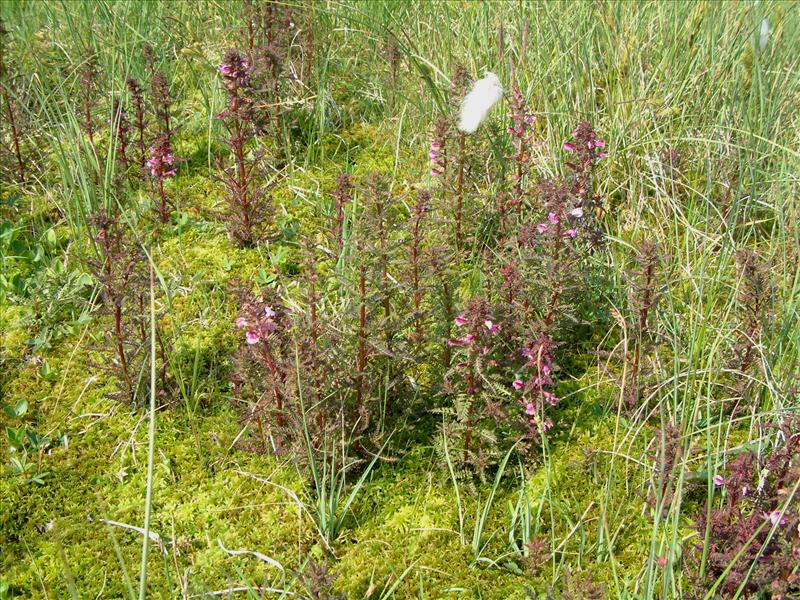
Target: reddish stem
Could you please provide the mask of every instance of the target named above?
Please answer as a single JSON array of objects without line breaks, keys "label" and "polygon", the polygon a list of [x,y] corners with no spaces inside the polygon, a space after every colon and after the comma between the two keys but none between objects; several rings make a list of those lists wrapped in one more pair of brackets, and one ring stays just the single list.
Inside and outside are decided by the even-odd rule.
[{"label": "reddish stem", "polygon": [[363,387],[364,373],[366,365],[366,267],[362,266],[360,271],[359,288],[360,298],[359,321],[357,368],[357,406],[360,411],[363,405]]}]

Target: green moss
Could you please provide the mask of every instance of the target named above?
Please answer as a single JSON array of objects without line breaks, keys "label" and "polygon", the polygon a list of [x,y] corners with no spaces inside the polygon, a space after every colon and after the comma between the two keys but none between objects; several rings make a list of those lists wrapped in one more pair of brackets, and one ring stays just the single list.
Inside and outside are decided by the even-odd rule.
[{"label": "green moss", "polygon": [[0,304],[0,340],[0,353],[4,361],[17,360],[23,357],[29,348],[25,341],[31,336],[26,324],[32,316],[31,311],[28,307],[21,305]]}]

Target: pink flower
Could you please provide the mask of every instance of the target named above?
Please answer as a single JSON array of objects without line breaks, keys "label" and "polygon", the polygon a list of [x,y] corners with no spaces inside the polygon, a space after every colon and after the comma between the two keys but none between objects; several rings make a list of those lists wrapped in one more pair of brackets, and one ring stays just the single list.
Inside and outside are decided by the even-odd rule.
[{"label": "pink flower", "polygon": [[565,235],[569,236],[569,237],[574,239],[577,235],[577,230],[574,228],[569,228],[565,233]]},{"label": "pink flower", "polygon": [[238,317],[235,322],[236,327],[241,328],[242,328],[246,327],[248,323],[246,318],[242,317]]},{"label": "pink flower", "polygon": [[460,327],[466,325],[468,321],[467,320],[464,314],[462,313],[457,316],[454,320],[455,325]]},{"label": "pink flower", "polygon": [[604,158],[608,156],[608,153],[606,152],[599,152],[597,156],[598,156],[599,160],[600,159]]},{"label": "pink flower", "polygon": [[268,305],[267,305],[264,310],[264,315],[268,318],[274,317],[276,314],[272,307]]},{"label": "pink flower", "polygon": [[495,323],[494,322],[490,320],[486,320],[484,324],[489,331],[493,334],[498,332],[500,329],[500,325]]},{"label": "pink flower", "polygon": [[606,146],[606,143],[604,139],[598,138],[594,141],[594,146],[598,148],[602,148]]},{"label": "pink flower", "polygon": [[469,334],[461,338],[449,339],[448,342],[448,346],[466,346],[473,342],[475,338],[474,334]]},{"label": "pink flower", "polygon": [[573,209],[572,209],[569,214],[575,218],[579,218],[583,217],[584,212],[582,207],[577,207]]},{"label": "pink flower", "polygon": [[481,352],[483,355],[487,355],[488,354],[490,350],[489,347],[485,346],[484,346],[481,351]]},{"label": "pink flower", "polygon": [[260,335],[258,331],[252,330],[248,330],[246,333],[246,339],[247,343],[252,345],[258,343],[260,340]]},{"label": "pink flower", "polygon": [[545,223],[539,223],[536,228],[538,233],[544,233],[548,230],[549,226]]},{"label": "pink flower", "polygon": [[105,230],[101,229],[102,230],[99,230],[96,236],[96,238],[100,240],[104,240],[105,238]]},{"label": "pink flower", "polygon": [[525,411],[527,415],[534,415],[536,411],[535,407],[533,403],[527,403]]},{"label": "pink flower", "polygon": [[512,382],[512,387],[513,385],[514,389],[519,390],[523,388],[524,386],[524,381],[520,379],[517,379]]},{"label": "pink flower", "polygon": [[430,172],[431,176],[435,177],[443,173],[444,169],[444,162],[439,154],[442,147],[441,139],[433,138],[430,142],[429,158],[430,162]]},{"label": "pink flower", "polygon": [[551,392],[547,391],[544,391],[543,394],[546,402],[551,405],[553,406],[559,403],[559,399],[556,395]]},{"label": "pink flower", "polygon": [[548,365],[546,364],[542,366],[542,371],[544,375],[545,376],[549,376],[551,372],[551,367]]},{"label": "pink flower", "polygon": [[718,474],[713,477],[713,482],[715,486],[721,486],[725,485],[725,479],[720,475]]},{"label": "pink flower", "polygon": [[551,224],[555,225],[559,223],[559,216],[552,212],[551,211],[548,215],[548,219]]},{"label": "pink flower", "polygon": [[762,519],[770,521],[772,525],[777,525],[781,526],[785,524],[788,520],[785,516],[781,517],[781,511],[779,508],[768,513],[762,513],[761,515]]},{"label": "pink flower", "polygon": [[568,152],[574,152],[576,148],[574,144],[569,142],[564,142],[563,147],[564,150]]}]

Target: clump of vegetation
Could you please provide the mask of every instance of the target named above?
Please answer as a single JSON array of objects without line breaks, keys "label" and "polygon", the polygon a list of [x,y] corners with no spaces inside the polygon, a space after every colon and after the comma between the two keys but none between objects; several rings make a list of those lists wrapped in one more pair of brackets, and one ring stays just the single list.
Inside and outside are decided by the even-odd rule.
[{"label": "clump of vegetation", "polygon": [[114,211],[110,214],[103,212],[96,214],[91,220],[96,255],[87,261],[87,266],[100,287],[103,314],[110,318],[111,323],[104,336],[113,358],[108,365],[116,377],[119,389],[113,396],[132,405],[136,400],[143,380],[148,338],[146,327],[145,300],[146,294],[144,268],[146,263],[145,256],[137,240],[131,236],[130,232],[118,213]]},{"label": "clump of vegetation", "polygon": [[752,386],[752,381],[757,371],[757,359],[767,325],[772,304],[772,287],[769,266],[755,251],[744,249],[736,253],[736,261],[739,271],[738,304],[740,319],[738,338],[734,347],[734,367],[737,372],[737,390],[743,398]]},{"label": "clump of vegetation", "polygon": [[295,354],[292,347],[292,325],[286,309],[275,296],[254,298],[244,297],[241,311],[235,322],[236,327],[244,336],[235,360],[235,369],[232,380],[234,392],[239,400],[250,401],[243,408],[243,419],[247,424],[254,423],[258,431],[258,441],[265,450],[269,442],[276,453],[283,454],[289,442],[288,436],[302,428],[303,413],[295,392]]},{"label": "clump of vegetation", "polygon": [[638,246],[635,258],[635,267],[627,276],[630,287],[629,301],[633,317],[629,327],[633,347],[627,358],[629,374],[625,387],[625,397],[628,411],[638,407],[640,396],[640,381],[643,357],[652,340],[650,325],[650,316],[662,293],[660,282],[660,267],[663,261],[656,243],[651,241],[644,241]]},{"label": "clump of vegetation", "polygon": [[800,420],[795,418],[784,422],[778,429],[780,443],[761,456],[753,452],[743,452],[730,462],[726,474],[715,475],[713,482],[720,498],[709,498],[710,510],[703,509],[698,513],[696,529],[700,540],[693,547],[692,561],[688,563],[691,576],[699,578],[699,582],[728,596],[763,593],[775,598],[786,598],[800,592],[800,575],[797,571],[797,558],[800,553],[800,514],[798,510],[797,495],[800,488]]}]

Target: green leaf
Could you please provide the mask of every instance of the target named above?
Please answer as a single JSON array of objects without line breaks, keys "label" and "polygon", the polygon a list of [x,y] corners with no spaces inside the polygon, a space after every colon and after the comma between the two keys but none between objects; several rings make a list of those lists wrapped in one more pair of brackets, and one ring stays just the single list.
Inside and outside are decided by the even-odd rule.
[{"label": "green leaf", "polygon": [[19,418],[25,415],[27,411],[28,407],[28,400],[22,399],[14,406],[8,406],[4,407],[4,411],[6,415],[10,418]]}]

